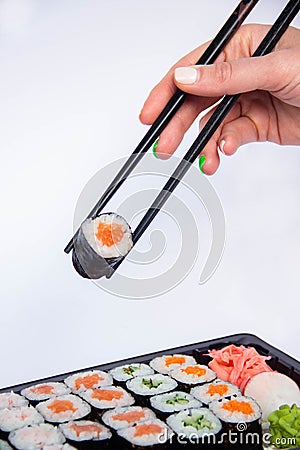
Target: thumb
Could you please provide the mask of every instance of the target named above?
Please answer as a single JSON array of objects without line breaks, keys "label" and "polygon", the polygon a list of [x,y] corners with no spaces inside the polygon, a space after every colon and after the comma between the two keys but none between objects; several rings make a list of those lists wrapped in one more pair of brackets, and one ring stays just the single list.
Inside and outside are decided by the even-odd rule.
[{"label": "thumb", "polygon": [[244,58],[225,62],[220,62],[212,65],[202,66],[179,67],[175,69],[174,78],[176,85],[182,90],[190,94],[213,97],[228,94],[233,94],[249,92],[257,89],[270,91],[275,90],[279,90],[287,81],[285,71],[282,62],[284,58],[278,58],[278,51],[261,57]]}]

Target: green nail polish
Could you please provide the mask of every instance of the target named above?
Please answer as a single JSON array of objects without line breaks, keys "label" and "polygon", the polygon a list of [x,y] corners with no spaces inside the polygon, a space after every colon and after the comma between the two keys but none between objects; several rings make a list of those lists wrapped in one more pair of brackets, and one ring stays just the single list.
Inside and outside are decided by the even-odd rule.
[{"label": "green nail polish", "polygon": [[152,151],[154,156],[158,159],[158,157],[156,153],[156,147],[157,149],[159,139],[157,139],[153,146]]},{"label": "green nail polish", "polygon": [[203,165],[205,164],[206,159],[205,155],[201,155],[199,161],[199,167],[202,173],[204,173],[203,169]]}]

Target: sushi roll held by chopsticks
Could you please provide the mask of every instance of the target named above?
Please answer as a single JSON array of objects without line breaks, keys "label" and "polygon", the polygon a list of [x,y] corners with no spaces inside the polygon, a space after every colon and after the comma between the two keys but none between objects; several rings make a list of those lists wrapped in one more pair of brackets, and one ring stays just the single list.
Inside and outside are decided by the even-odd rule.
[{"label": "sushi roll held by chopsticks", "polygon": [[114,264],[127,255],[133,246],[132,233],[130,226],[123,217],[114,213],[106,213],[92,219],[88,219],[84,221],[80,228],[79,233],[74,243],[74,248],[72,258],[73,264],[75,269],[82,277],[90,279],[98,279],[104,276],[108,276],[112,273]]}]

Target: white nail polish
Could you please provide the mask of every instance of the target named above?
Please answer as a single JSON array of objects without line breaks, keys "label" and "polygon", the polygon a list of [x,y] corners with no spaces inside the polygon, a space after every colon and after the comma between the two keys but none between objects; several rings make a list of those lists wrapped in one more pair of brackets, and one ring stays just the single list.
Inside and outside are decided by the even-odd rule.
[{"label": "white nail polish", "polygon": [[219,147],[221,152],[225,154],[224,149],[224,147],[226,142],[223,138],[223,140],[221,140]]},{"label": "white nail polish", "polygon": [[175,80],[178,82],[182,84],[193,84],[197,81],[198,77],[198,71],[196,68],[192,67],[180,67],[175,69],[175,74],[174,72]]}]

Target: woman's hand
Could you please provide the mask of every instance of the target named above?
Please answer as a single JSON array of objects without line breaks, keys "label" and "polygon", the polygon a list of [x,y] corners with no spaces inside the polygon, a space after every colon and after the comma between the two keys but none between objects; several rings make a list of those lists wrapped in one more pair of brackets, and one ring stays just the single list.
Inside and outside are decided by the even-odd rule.
[{"label": "woman's hand", "polygon": [[[240,28],[213,65],[205,66],[193,66],[209,43],[204,44],[191,52],[175,64],[149,95],[140,114],[140,121],[145,124],[152,124],[156,118],[178,87],[190,95],[162,133],[156,151],[158,157],[165,159],[176,150],[184,135],[199,113],[215,103],[225,94],[243,93],[239,99],[202,152],[202,171],[209,175],[214,173],[219,165],[218,149],[227,155],[233,155],[240,146],[249,142],[262,141],[269,141],[284,145],[300,144],[300,30],[290,27],[271,54],[262,57],[250,58],[270,28],[266,25],[245,25]],[[201,129],[205,124],[212,112],[212,110],[199,121]]]}]

